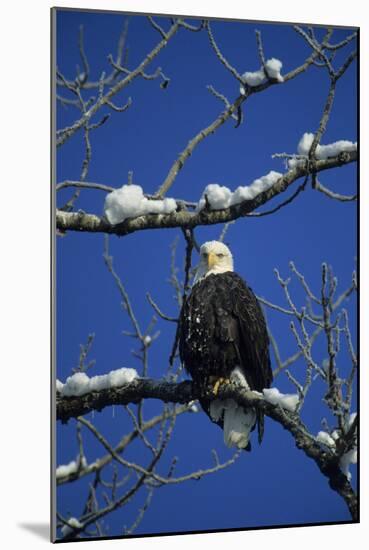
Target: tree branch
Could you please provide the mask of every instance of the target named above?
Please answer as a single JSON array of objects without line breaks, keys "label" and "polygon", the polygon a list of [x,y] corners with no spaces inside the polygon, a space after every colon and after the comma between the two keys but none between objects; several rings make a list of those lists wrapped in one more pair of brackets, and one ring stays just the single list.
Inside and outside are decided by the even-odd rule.
[{"label": "tree branch", "polygon": [[[99,472],[108,464],[113,460],[111,453],[109,453],[95,460],[91,463],[85,465],[81,464],[77,471],[63,475],[59,475],[56,480],[58,485],[72,482],[89,474]],[[165,420],[182,414],[187,412],[191,412],[191,404],[177,406],[173,412],[165,411],[163,413],[153,417],[147,421],[144,422],[140,428],[143,433],[152,429]],[[122,453],[139,435],[138,429],[136,428],[129,433],[123,436],[119,443],[114,448],[115,453]]]},{"label": "tree branch", "polygon": [[[234,399],[240,405],[246,407],[255,407],[278,423],[293,435],[297,447],[316,463],[322,473],[328,478],[330,487],[342,496],[350,510],[353,520],[357,521],[358,517],[357,498],[347,478],[339,468],[339,458],[332,451],[323,449],[303,424],[298,415],[266,402],[263,397],[253,392],[238,388],[232,385],[221,387],[216,397],[222,399]],[[164,402],[175,402],[184,404],[200,397],[200,391],[189,381],[175,383],[147,378],[145,379],[137,379],[130,383],[117,388],[106,389],[77,397],[57,397],[57,419],[65,422],[72,418],[87,414],[93,410],[100,411],[105,407],[117,404],[137,403],[146,398],[158,399]]]},{"label": "tree branch", "polygon": [[57,228],[64,232],[68,230],[88,232],[100,232],[122,236],[132,233],[139,230],[173,228],[177,227],[192,228],[202,225],[209,225],[228,222],[247,215],[289,188],[291,184],[301,177],[308,175],[311,171],[315,173],[348,164],[357,160],[357,151],[342,153],[338,156],[311,162],[309,166],[305,165],[298,166],[287,172],[268,190],[261,193],[252,200],[248,200],[236,205],[220,210],[202,210],[195,213],[182,210],[167,214],[149,214],[126,220],[122,223],[117,225],[110,225],[108,221],[93,214],[88,214],[82,211],[76,212],[66,212],[57,210],[56,216]]},{"label": "tree branch", "polygon": [[334,192],[321,184],[320,182],[316,181],[315,190],[319,191],[329,197],[329,198],[343,202],[347,202],[356,201],[357,199],[357,195],[344,195]]},{"label": "tree branch", "polygon": [[142,62],[123,79],[116,83],[106,94],[99,98],[93,106],[84,113],[82,117],[71,126],[60,131],[56,144],[58,146],[62,145],[73,135],[90,120],[103,105],[108,104],[114,96],[133,81],[136,77],[141,75],[144,70],[167,44],[170,39],[176,34],[180,25],[179,22],[175,22],[166,34],[166,38],[161,40],[157,45],[145,58]]}]

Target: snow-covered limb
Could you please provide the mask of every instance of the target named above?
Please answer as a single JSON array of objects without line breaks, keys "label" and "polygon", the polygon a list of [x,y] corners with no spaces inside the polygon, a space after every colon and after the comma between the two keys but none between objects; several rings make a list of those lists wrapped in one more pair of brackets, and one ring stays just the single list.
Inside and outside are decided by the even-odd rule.
[{"label": "snow-covered limb", "polygon": [[350,482],[352,475],[351,477],[351,473],[349,470],[351,464],[356,464],[357,462],[357,449],[355,446],[354,448],[349,450],[341,457],[339,465],[341,470]]},{"label": "snow-covered limb", "polygon": [[[246,98],[241,89],[239,97],[216,118],[213,122],[202,129],[190,140],[185,148],[180,154],[171,167],[166,178],[157,191],[157,196],[161,197],[165,195],[173,183],[179,172],[190,157],[196,147],[206,138],[214,134],[214,132],[230,118],[237,114],[237,118],[240,122],[240,116],[239,111]],[[305,60],[303,64],[284,75],[284,83],[295,78],[308,69],[318,55],[315,51]],[[213,38],[210,30],[209,37],[217,55],[221,61],[240,83],[243,89],[244,80],[240,74],[231,66],[220,52]],[[247,97],[265,90],[279,83],[277,78],[266,79],[258,86],[249,87]],[[275,66],[272,62],[268,69],[273,72]],[[208,26],[208,32],[211,27]]]},{"label": "snow-covered limb", "polygon": [[330,448],[334,448],[335,446],[335,441],[333,437],[328,433],[324,431],[319,431],[316,437],[316,438],[318,442],[323,444]]},{"label": "snow-covered limb", "polygon": [[195,400],[189,403],[190,408],[189,409],[190,412],[195,413],[199,412],[199,407]]},{"label": "snow-covered limb", "polygon": [[63,525],[61,529],[61,534],[62,532],[63,537],[66,537],[72,533],[73,533],[74,529],[80,529],[84,526],[83,525],[77,518],[73,517],[72,517],[67,520],[67,524]]},{"label": "snow-covered limb", "polygon": [[[247,408],[253,407],[258,409],[278,423],[292,435],[298,448],[304,451],[307,456],[315,461],[321,471],[329,480],[330,486],[344,498],[352,514],[353,518],[357,518],[357,499],[347,477],[343,473],[339,465],[335,462],[336,458],[334,454],[323,450],[315,437],[311,435],[296,413],[270,403],[262,396],[254,392],[239,388],[232,384],[222,386],[219,390],[217,398],[222,400],[233,399],[240,405]],[[66,422],[71,418],[87,414],[93,410],[99,411],[108,406],[118,404],[137,403],[146,398],[158,399],[164,402],[188,403],[199,398],[200,390],[193,385],[189,380],[177,383],[145,378],[135,378],[131,383],[78,396],[67,397],[57,394],[57,419]]]},{"label": "snow-covered limb", "polygon": [[353,444],[341,457],[339,465],[341,470],[346,476],[349,481],[351,480],[351,474],[349,470],[351,464],[357,464],[357,430],[356,426],[357,420],[357,412],[352,412],[349,417],[345,424],[344,430],[344,434],[350,438],[350,431],[353,437]]},{"label": "snow-covered limb", "polygon": [[[339,140],[331,144],[323,145],[318,144],[315,153],[316,159],[320,160],[324,160],[331,157],[335,157],[344,152],[357,152],[357,143],[346,140]],[[306,158],[292,158],[288,160],[288,167],[291,169],[304,163],[308,157],[310,149],[314,140],[314,134],[312,133],[305,132],[298,143],[297,149],[298,157],[302,156]]]},{"label": "snow-covered limb", "polygon": [[[263,66],[258,71],[252,72],[245,72],[242,76],[243,81],[249,86],[253,87],[258,86],[263,83],[270,79],[276,80],[283,83],[284,79],[280,72],[282,67],[282,62],[278,59],[272,58],[267,60],[265,64],[265,71]],[[242,85],[240,88],[240,93],[245,96],[245,89]]]},{"label": "snow-covered limb", "polygon": [[[349,470],[351,464],[356,464],[357,462],[356,428],[353,424],[358,414],[355,412],[350,414],[350,416],[345,425],[344,430],[343,437],[348,434],[352,426],[354,433],[354,442],[350,448],[340,457],[339,464],[339,468],[349,481],[351,480],[351,473]],[[316,438],[318,442],[332,449],[336,450],[336,446],[338,446],[338,452],[339,448],[341,433],[337,430],[335,430],[330,434],[324,431],[319,431]]]},{"label": "snow-covered limb", "polygon": [[[357,445],[355,444],[340,457],[339,463],[339,467],[341,471],[346,477],[350,482],[352,475],[349,469],[350,469],[351,464],[357,464]],[[336,442],[338,439],[337,432],[332,432],[332,437],[324,432],[319,432],[317,438],[318,441],[334,449],[336,448]],[[319,434],[324,434],[325,434],[324,438]]]},{"label": "snow-covered limb", "polygon": [[279,405],[283,408],[288,410],[291,412],[295,411],[299,401],[299,396],[296,394],[285,394],[281,393],[278,389],[274,387],[274,388],[263,389],[263,395],[265,400],[270,403],[274,405]]},{"label": "snow-covered limb", "polygon": [[241,203],[246,200],[252,200],[261,193],[269,189],[283,176],[280,172],[270,171],[269,173],[256,179],[249,186],[239,186],[233,193],[228,187],[217,184],[211,184],[207,185],[203,192],[197,207],[197,211],[201,210],[208,204],[211,210],[220,210]]},{"label": "snow-covered limb", "polygon": [[209,210],[203,209],[198,212],[191,212],[183,210],[165,214],[148,215],[126,220],[121,225],[113,226],[107,221],[93,214],[89,214],[81,211],[77,212],[68,212],[57,210],[56,215],[57,229],[62,232],[70,230],[81,232],[100,232],[122,236],[138,231],[150,229],[163,229],[176,227],[193,228],[197,226],[229,222],[249,214],[286,190],[295,181],[313,171],[317,173],[357,161],[357,151],[352,151],[336,157],[315,161],[309,166],[305,163],[287,172],[266,191],[257,195],[254,199],[245,201],[220,210]]},{"label": "snow-covered limb", "polygon": [[345,429],[346,433],[349,431],[357,417],[357,412],[352,412],[354,413],[351,413],[345,425]]},{"label": "snow-covered limb", "polygon": [[87,466],[87,462],[85,457],[83,457],[80,461],[77,457],[77,460],[74,460],[65,465],[61,465],[56,468],[56,478],[57,482],[60,479],[70,475],[78,472],[79,469],[88,467]]},{"label": "snow-covered limb", "polygon": [[117,189],[107,195],[105,199],[104,212],[110,224],[115,225],[121,223],[129,218],[133,218],[147,214],[168,214],[175,211],[177,207],[176,201],[171,198],[166,198],[162,200],[155,200],[145,197],[141,186],[137,185],[124,185],[119,189]]},{"label": "snow-covered limb", "polygon": [[[326,145],[317,145],[316,155],[318,159],[325,159],[329,157],[333,157],[344,151],[350,152],[357,150],[357,144],[347,140],[340,140],[333,143]],[[307,156],[310,150],[314,137],[314,133],[304,133],[298,145],[298,153]]]},{"label": "snow-covered limb", "polygon": [[[108,374],[89,378],[83,373],[77,373],[67,379],[62,391],[57,394],[57,419],[65,422],[72,418],[84,415],[94,410],[101,410],[105,407],[120,404],[136,403],[146,398],[158,399],[164,402],[173,402],[187,404],[196,400],[200,397],[200,390],[194,387],[191,381],[187,380],[179,383],[137,377],[137,373],[132,369],[119,369]],[[295,402],[295,396],[281,394],[275,387],[271,390],[264,390],[268,396],[268,391],[271,396],[269,400],[261,393],[238,389],[232,384],[220,391],[219,398],[223,400],[222,393],[226,393],[225,398],[235,399],[240,405],[248,407],[253,406],[259,407],[267,413],[275,409],[275,404],[281,405],[286,410],[292,410]],[[111,383],[112,377],[116,383]]]},{"label": "snow-covered limb", "polygon": [[63,396],[81,396],[91,392],[122,386],[122,385],[131,383],[138,375],[136,370],[131,368],[123,368],[111,371],[107,374],[103,375],[98,375],[90,378],[85,372],[78,372],[68,377],[65,384],[63,384],[57,379],[57,391]]}]

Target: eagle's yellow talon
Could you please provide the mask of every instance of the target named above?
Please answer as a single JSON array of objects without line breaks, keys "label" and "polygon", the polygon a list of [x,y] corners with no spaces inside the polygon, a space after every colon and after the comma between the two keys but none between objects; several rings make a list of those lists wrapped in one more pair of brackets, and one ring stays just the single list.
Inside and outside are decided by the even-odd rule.
[{"label": "eagle's yellow talon", "polygon": [[213,390],[214,395],[217,395],[219,390],[220,386],[225,384],[228,383],[229,383],[229,379],[221,377],[217,379],[214,385]]}]

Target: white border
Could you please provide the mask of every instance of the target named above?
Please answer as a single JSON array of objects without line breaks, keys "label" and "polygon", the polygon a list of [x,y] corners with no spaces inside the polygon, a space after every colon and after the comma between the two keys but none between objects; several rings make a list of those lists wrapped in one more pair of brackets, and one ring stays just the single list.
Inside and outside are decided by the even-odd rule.
[{"label": "white border", "polygon": [[[2,256],[1,279],[2,343],[1,347],[2,389],[0,402],[2,407],[1,497],[2,545],[15,548],[25,543],[30,550],[48,542],[33,531],[44,531],[49,519],[49,177],[49,58],[50,7],[54,4],[48,0],[19,1],[2,5],[2,27],[0,35],[1,71],[2,196],[1,220]],[[362,90],[361,120],[368,121],[368,92],[366,62],[368,58],[368,21],[362,0],[354,0],[350,2],[313,0],[303,3],[294,0],[262,1],[243,5],[237,0],[228,0],[223,4],[202,0],[78,0],[60,1],[57,6],[163,13],[188,13],[232,18],[323,23],[361,26]],[[368,533],[368,500],[365,488],[369,486],[367,462],[368,452],[367,399],[362,399],[362,464],[361,473],[362,493],[361,510],[362,524],[332,527],[296,528],[264,531],[124,540],[125,549],[146,548],[150,550],[188,547],[201,548],[207,543],[219,549],[227,544],[280,548],[298,546],[302,550],[333,543],[336,550],[346,549]],[[364,338],[368,321],[365,311],[369,301],[365,284],[368,272],[367,253],[361,251],[362,311],[362,357],[366,358],[368,338]],[[361,232],[363,241],[367,229],[366,204],[369,204],[367,154],[361,162]],[[122,540],[89,542],[89,547],[103,548],[122,544]],[[367,128],[362,123],[361,150],[368,151]],[[366,364],[362,360],[361,388],[369,386]],[[23,527],[34,524],[33,530]]]}]

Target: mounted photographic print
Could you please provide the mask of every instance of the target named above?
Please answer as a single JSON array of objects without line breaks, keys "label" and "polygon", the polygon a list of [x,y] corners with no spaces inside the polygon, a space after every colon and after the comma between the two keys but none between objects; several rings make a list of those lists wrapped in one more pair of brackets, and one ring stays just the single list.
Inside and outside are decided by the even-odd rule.
[{"label": "mounted photographic print", "polygon": [[183,534],[358,522],[357,281],[358,29],[312,24],[217,19],[175,15],[159,15],[57,8],[52,10],[53,291],[52,462],[52,539],[59,542],[107,538]]}]

